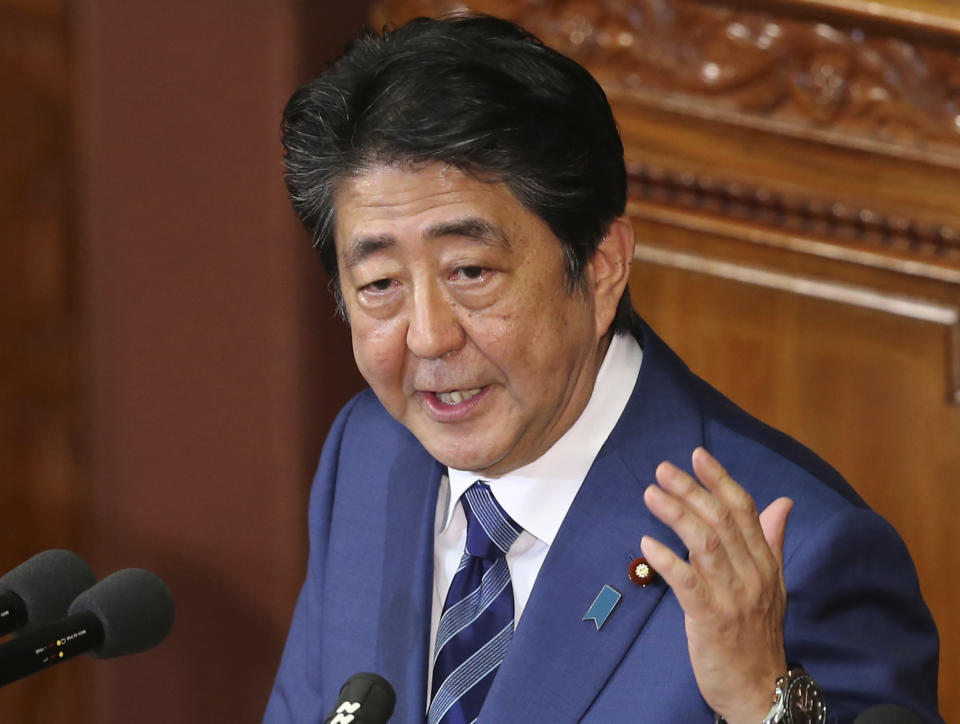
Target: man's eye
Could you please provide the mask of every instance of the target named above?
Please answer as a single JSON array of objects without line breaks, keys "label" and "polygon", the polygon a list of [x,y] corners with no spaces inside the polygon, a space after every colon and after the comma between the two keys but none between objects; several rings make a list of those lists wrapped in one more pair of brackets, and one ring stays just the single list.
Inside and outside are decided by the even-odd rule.
[{"label": "man's eye", "polygon": [[377,293],[378,292],[386,292],[392,287],[396,280],[385,278],[383,279],[379,279],[364,286],[363,290]]},{"label": "man's eye", "polygon": [[460,267],[456,270],[455,274],[458,278],[468,280],[477,280],[482,279],[487,270],[483,267],[479,266],[466,266],[464,267]]}]

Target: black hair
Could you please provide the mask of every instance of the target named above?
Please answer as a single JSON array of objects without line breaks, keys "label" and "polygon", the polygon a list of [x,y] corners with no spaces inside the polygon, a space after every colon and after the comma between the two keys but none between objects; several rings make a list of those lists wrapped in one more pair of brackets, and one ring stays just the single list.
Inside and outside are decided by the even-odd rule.
[{"label": "black hair", "polygon": [[[335,215],[333,197],[338,183],[378,165],[443,163],[484,180],[504,182],[521,204],[542,219],[563,244],[567,292],[582,288],[583,270],[615,218],[624,213],[627,191],[622,142],[604,92],[588,71],[513,23],[486,15],[460,14],[437,19],[420,18],[381,33],[368,32],[349,44],[343,56],[317,78],[302,86],[291,98],[283,113],[286,183],[294,207],[319,252],[341,312],[343,308],[334,239]],[[612,328],[616,333],[636,329],[637,318],[625,289]]]}]

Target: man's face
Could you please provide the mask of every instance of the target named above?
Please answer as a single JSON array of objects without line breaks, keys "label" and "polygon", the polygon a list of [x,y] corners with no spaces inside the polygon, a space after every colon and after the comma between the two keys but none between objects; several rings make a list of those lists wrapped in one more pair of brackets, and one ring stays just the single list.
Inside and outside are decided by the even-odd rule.
[{"label": "man's face", "polygon": [[[354,352],[359,369],[389,413],[409,429],[435,458],[447,465],[492,476],[502,475],[538,458],[572,425],[589,399],[605,347],[592,291],[565,291],[562,245],[544,222],[521,205],[503,183],[485,183],[444,165],[415,167],[380,166],[342,183],[335,195],[336,220],[335,239],[343,296],[351,327]],[[592,289],[593,261],[587,266],[587,290]]]}]

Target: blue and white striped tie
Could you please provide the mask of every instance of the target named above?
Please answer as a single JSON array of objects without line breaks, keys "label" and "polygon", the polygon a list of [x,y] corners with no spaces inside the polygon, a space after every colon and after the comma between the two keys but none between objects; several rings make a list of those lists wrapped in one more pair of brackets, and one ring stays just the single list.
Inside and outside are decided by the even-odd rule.
[{"label": "blue and white striped tie", "polygon": [[427,724],[471,724],[475,722],[511,639],[514,627],[514,607],[512,586],[505,555],[522,530],[499,506],[485,482],[477,481],[465,492],[461,500],[467,519],[467,537],[466,548],[447,595],[436,638],[431,700]]}]

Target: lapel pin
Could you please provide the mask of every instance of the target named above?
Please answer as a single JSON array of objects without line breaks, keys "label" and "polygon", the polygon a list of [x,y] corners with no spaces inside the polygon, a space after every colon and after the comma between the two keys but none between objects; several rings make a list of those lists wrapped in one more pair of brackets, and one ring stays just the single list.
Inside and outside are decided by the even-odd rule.
[{"label": "lapel pin", "polygon": [[632,582],[642,587],[645,587],[653,582],[656,576],[655,572],[644,557],[638,557],[631,561],[628,568],[628,576]]},{"label": "lapel pin", "polygon": [[602,589],[582,619],[584,621],[593,620],[598,632],[606,621],[610,614],[621,598],[621,594],[617,591],[608,585],[604,585]]}]

